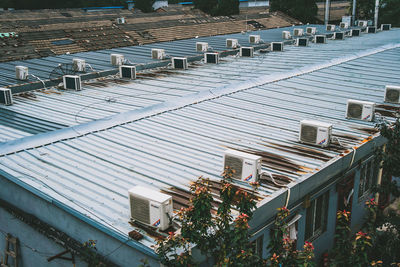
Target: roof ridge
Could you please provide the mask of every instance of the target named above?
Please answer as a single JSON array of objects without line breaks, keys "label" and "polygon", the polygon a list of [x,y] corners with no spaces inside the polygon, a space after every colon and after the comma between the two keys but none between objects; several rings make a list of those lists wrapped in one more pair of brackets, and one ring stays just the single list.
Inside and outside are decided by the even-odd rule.
[{"label": "roof ridge", "polygon": [[362,51],[349,56],[349,55],[309,66],[302,67],[295,70],[253,78],[241,83],[228,85],[179,97],[172,100],[150,106],[137,110],[132,110],[82,124],[69,127],[58,130],[52,131],[5,142],[0,145],[0,157],[5,155],[19,152],[25,150],[43,146],[53,143],[69,139],[73,139],[93,133],[110,129],[122,125],[146,118],[155,116],[166,112],[183,108],[187,106],[210,100],[270,83],[288,79],[340,64],[357,59],[400,47],[400,43],[392,43],[375,48]]}]

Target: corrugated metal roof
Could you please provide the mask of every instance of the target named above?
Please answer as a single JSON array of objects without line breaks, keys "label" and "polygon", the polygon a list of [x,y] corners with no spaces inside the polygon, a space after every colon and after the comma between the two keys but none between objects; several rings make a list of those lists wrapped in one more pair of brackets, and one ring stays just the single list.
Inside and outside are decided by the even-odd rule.
[{"label": "corrugated metal roof", "polygon": [[[205,68],[197,63],[192,65],[188,71],[168,70],[147,71],[139,75],[139,79],[134,81],[121,80],[116,77],[110,77],[88,82],[83,86],[84,90],[79,92],[60,90],[55,88],[15,96],[15,105],[3,107],[0,112],[5,121],[0,127],[0,142],[31,135],[31,131],[23,131],[28,128],[23,120],[15,120],[15,116],[3,115],[7,113],[24,114],[31,117],[31,122],[39,124],[50,122],[50,126],[42,131],[60,128],[64,125],[70,126],[102,118],[126,111],[146,107],[192,93],[203,91],[255,77],[289,70],[320,63],[341,56],[350,55],[358,51],[378,46],[395,40],[397,36],[394,31],[372,36],[348,39],[344,41],[332,41],[325,45],[312,45],[308,48],[285,46],[285,53],[270,53],[264,54],[256,53],[255,59],[249,59],[233,57],[227,57],[221,60],[221,64],[216,67],[212,66]],[[196,41],[209,41],[212,46],[217,43],[222,51],[224,41],[227,36],[215,36],[215,37],[186,40],[147,46],[123,48],[111,51],[121,53],[132,50],[132,58],[140,59],[144,62],[148,61],[151,47],[164,48],[182,56],[195,54],[194,45]],[[69,62],[74,55],[46,58],[28,61],[39,70],[43,69],[44,73],[34,73],[43,76],[49,66],[55,65],[59,58]],[[96,61],[101,62],[101,70],[108,68],[109,55],[110,51],[100,51],[94,52],[82,53],[82,57],[92,64]],[[273,40],[280,39],[282,29],[259,31],[264,40]],[[237,34],[229,36],[239,39],[242,44],[248,41],[248,35]],[[141,59],[137,52],[144,50]],[[18,63],[2,63],[0,67],[6,64],[20,64]],[[386,35],[385,39],[378,37],[382,34]],[[319,25],[320,31],[324,30]]]},{"label": "corrugated metal roof", "polygon": [[[183,101],[189,97],[172,98],[164,103],[172,103],[176,106],[160,113],[148,106],[147,110],[155,114],[136,118],[130,122],[119,123],[113,119],[121,118],[124,114],[108,117],[107,128],[114,123],[114,127],[64,139],[65,130],[55,131],[45,136],[53,136],[57,141],[44,140],[42,144],[37,146],[33,142],[41,136],[21,140],[25,150],[0,157],[1,169],[23,182],[83,213],[107,227],[113,227],[126,234],[133,228],[129,223],[129,206],[127,190],[136,184],[166,190],[170,188],[187,191],[191,181],[202,175],[217,181],[222,170],[223,151],[228,147],[263,156],[263,170],[271,172],[276,179],[299,181],[325,167],[344,153],[348,153],[350,147],[359,145],[373,133],[373,123],[345,119],[345,109],[347,98],[375,101],[384,116],[390,113],[383,104],[384,86],[389,83],[398,83],[400,56],[399,29],[388,32],[330,42],[326,45],[312,45],[306,48],[287,47],[285,53],[271,53],[253,58],[227,58],[224,64],[201,66],[185,71],[177,71],[181,74],[132,83],[141,90],[153,86],[157,88],[164,86],[172,90],[179,88],[192,88],[199,93],[199,104],[194,101],[189,105]],[[317,148],[297,142],[299,122],[303,119],[316,119],[334,124],[333,135],[341,141],[327,148]],[[111,106],[120,102],[105,103],[91,113],[87,112],[85,121],[92,120],[101,108],[106,115],[125,110]],[[264,183],[258,191],[263,197],[276,196],[278,188],[270,183]],[[93,86],[81,92],[66,93],[67,97],[87,93],[94,95],[104,89]],[[63,107],[57,102],[52,103],[59,95],[50,95],[44,103],[55,109]],[[141,242],[149,247],[153,239],[147,235]],[[261,76],[267,81],[262,84],[253,79]],[[127,112],[126,118],[135,113],[142,114],[139,110]],[[200,98],[204,92],[208,90],[208,100]],[[87,124],[102,126],[105,120]],[[176,208],[185,204],[177,200]],[[298,66],[312,66],[299,70]],[[66,106],[64,114],[72,107]],[[166,99],[150,99],[157,102]],[[220,90],[211,90],[221,86]],[[33,107],[27,103],[26,108]]]},{"label": "corrugated metal roof", "polygon": [[[219,36],[203,37],[193,39],[179,40],[175,41],[150,44],[139,46],[133,46],[111,49],[56,56],[46,57],[44,58],[0,63],[0,87],[16,84],[21,84],[26,82],[15,79],[15,66],[20,65],[27,66],[30,73],[42,79],[49,79],[50,74],[59,64],[72,63],[72,58],[80,58],[84,59],[97,71],[108,70],[113,68],[110,64],[110,53],[119,53],[124,54],[127,59],[136,64],[142,64],[156,61],[151,58],[151,48],[164,48],[169,56],[192,56],[198,54],[195,49],[195,42],[199,41],[204,42],[208,42],[211,47],[217,51],[222,51],[227,50],[225,43],[225,38],[237,38],[242,45],[246,46],[250,45],[248,38],[248,34],[259,34],[264,42],[282,41],[281,31],[286,30],[292,30],[292,27],[257,31],[244,34],[239,33]],[[324,26],[318,25],[312,25],[318,28],[319,33],[326,33]],[[38,81],[30,76],[29,82]],[[304,28],[307,26],[299,26],[298,27]]]}]

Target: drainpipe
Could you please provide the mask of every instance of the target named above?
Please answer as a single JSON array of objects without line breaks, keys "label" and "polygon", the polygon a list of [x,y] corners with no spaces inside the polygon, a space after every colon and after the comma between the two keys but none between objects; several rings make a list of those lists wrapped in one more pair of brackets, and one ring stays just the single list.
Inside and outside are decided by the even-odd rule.
[{"label": "drainpipe", "polygon": [[355,24],[356,14],[356,0],[353,0],[352,15],[352,26],[356,25]]},{"label": "drainpipe", "polygon": [[[378,186],[381,185],[382,179],[383,168],[380,168],[378,174],[377,180],[377,184]],[[375,196],[375,200],[377,204],[379,200],[379,193],[376,193]],[[383,153],[385,153],[386,149],[386,145],[384,145],[383,149]],[[383,163],[383,160],[379,163],[380,165],[381,167]]]},{"label": "drainpipe", "polygon": [[379,0],[376,0],[375,3],[375,11],[374,18],[374,22],[376,29],[378,26],[378,21],[379,5]]},{"label": "drainpipe", "polygon": [[329,22],[329,18],[330,4],[330,0],[326,0],[325,9],[325,24],[326,26]]}]

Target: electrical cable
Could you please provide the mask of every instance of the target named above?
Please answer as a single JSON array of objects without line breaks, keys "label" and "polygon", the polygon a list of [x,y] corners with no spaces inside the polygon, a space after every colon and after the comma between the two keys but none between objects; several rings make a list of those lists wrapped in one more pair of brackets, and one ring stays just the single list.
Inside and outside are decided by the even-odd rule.
[{"label": "electrical cable", "polygon": [[44,89],[46,89],[46,85],[44,81],[38,77],[32,74],[29,74],[29,76],[31,76],[36,79],[40,81],[43,85]]}]

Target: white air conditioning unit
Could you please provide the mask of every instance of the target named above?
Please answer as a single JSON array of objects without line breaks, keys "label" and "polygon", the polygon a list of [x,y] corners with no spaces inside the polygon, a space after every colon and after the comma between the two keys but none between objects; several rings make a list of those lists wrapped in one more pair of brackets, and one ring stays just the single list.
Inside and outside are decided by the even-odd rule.
[{"label": "white air conditioning unit", "polygon": [[327,24],[329,25],[326,25],[326,30],[329,31],[335,31],[335,25],[331,24]]},{"label": "white air conditioning unit", "polygon": [[337,40],[343,40],[344,38],[344,32],[335,32],[333,36],[334,39]]},{"label": "white air conditioning unit", "polygon": [[358,23],[358,27],[360,27],[364,28],[368,26],[368,21],[366,20],[359,20]]},{"label": "white air conditioning unit", "polygon": [[316,33],[316,29],[317,31],[316,27],[307,27],[306,30],[306,34],[311,35],[315,35]]},{"label": "white air conditioning unit", "polygon": [[282,38],[285,39],[291,39],[291,35],[290,31],[282,31]]},{"label": "white air conditioning unit", "polygon": [[187,58],[185,58],[173,57],[172,60],[172,68],[177,69],[188,69],[188,67]]},{"label": "white air conditioning unit", "polygon": [[314,145],[325,147],[329,146],[331,140],[332,130],[332,124],[327,123],[313,120],[301,120],[300,125],[299,142]]},{"label": "white air conditioning unit", "polygon": [[375,103],[373,102],[362,101],[356,100],[349,100],[347,101],[346,114],[346,118],[350,119],[354,119],[368,121],[372,121],[374,120],[375,108]]},{"label": "white air conditioning unit", "polygon": [[324,35],[315,35],[314,38],[314,43],[317,43],[322,44],[326,43],[326,36]]},{"label": "white air conditioning unit", "polygon": [[119,67],[119,70],[120,78],[135,79],[136,79],[136,68],[135,66],[131,66],[123,65]]},{"label": "white air conditioning unit", "polygon": [[237,48],[239,44],[237,39],[226,39],[226,47],[229,48]]},{"label": "white air conditioning unit", "polygon": [[250,35],[249,38],[249,43],[254,44],[259,44],[261,40],[260,35]]},{"label": "white air conditioning unit", "polygon": [[400,104],[400,86],[388,85],[386,85],[385,88],[385,102],[393,103],[398,104]]},{"label": "white air conditioning unit", "polygon": [[205,63],[208,63],[219,64],[219,54],[217,53],[205,53],[204,55],[204,59]]},{"label": "white air conditioning unit", "polygon": [[209,47],[208,43],[206,42],[196,42],[196,51],[199,52],[207,52]]},{"label": "white air conditioning unit", "polygon": [[63,77],[63,81],[64,89],[72,89],[78,91],[82,90],[81,89],[81,80],[80,76],[74,75],[66,75],[64,76]]},{"label": "white air conditioning unit", "polygon": [[16,79],[21,80],[27,80],[28,78],[28,67],[22,66],[17,66],[15,67],[16,75]]},{"label": "white air conditioning unit", "polygon": [[352,29],[351,32],[351,36],[354,37],[360,36],[361,32],[360,29]]},{"label": "white air conditioning unit", "polygon": [[296,42],[296,46],[308,46],[309,39],[307,38],[297,38]]},{"label": "white air conditioning unit", "polygon": [[162,231],[168,229],[171,225],[171,220],[169,219],[173,217],[173,202],[172,197],[168,195],[155,190],[140,186],[135,186],[128,191],[129,196],[130,208],[130,216],[132,220],[137,221],[143,224],[158,228]]},{"label": "white air conditioning unit", "polygon": [[301,28],[295,28],[293,31],[293,36],[303,36],[304,32],[305,31]]},{"label": "white air conditioning unit", "polygon": [[254,55],[254,48],[252,47],[241,47],[240,50],[240,56],[243,57],[253,57]]},{"label": "white air conditioning unit", "polygon": [[123,17],[119,17],[121,18],[117,18],[116,21],[117,24],[125,24],[125,18]]},{"label": "white air conditioning unit", "polygon": [[86,64],[84,59],[82,59],[74,58],[73,61],[73,70],[79,72],[85,72],[86,70]]},{"label": "white air conditioning unit", "polygon": [[391,30],[391,24],[381,24],[381,30],[384,31]]},{"label": "white air conditioning unit", "polygon": [[350,25],[346,22],[341,22],[339,26],[339,27],[343,29],[347,29],[349,26]]},{"label": "white air conditioning unit", "polygon": [[166,56],[165,51],[164,49],[159,49],[153,48],[152,50],[151,48],[151,53],[152,59],[156,59],[161,60],[165,59]]},{"label": "white air conditioning unit", "polygon": [[11,89],[5,88],[0,88],[0,103],[4,104],[5,105],[12,105],[13,103],[13,98]]},{"label": "white air conditioning unit", "polygon": [[261,161],[262,157],[255,155],[247,153],[229,149],[224,152],[224,171],[228,167],[230,171],[234,171],[232,178],[248,182],[257,182],[261,172]]},{"label": "white air conditioning unit", "polygon": [[367,33],[376,33],[376,27],[374,26],[371,26],[367,27]]},{"label": "white air conditioning unit", "polygon": [[111,65],[115,66],[119,66],[124,64],[124,55],[118,54],[111,54],[110,57],[111,61]]},{"label": "white air conditioning unit", "polygon": [[284,46],[283,42],[271,42],[270,47],[271,51],[283,51],[283,46]]}]

